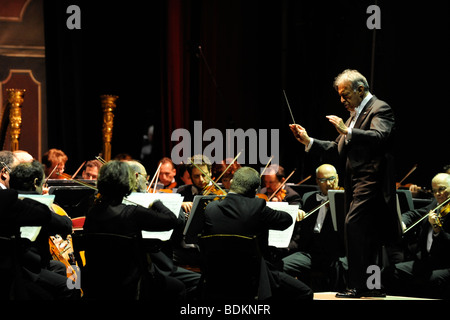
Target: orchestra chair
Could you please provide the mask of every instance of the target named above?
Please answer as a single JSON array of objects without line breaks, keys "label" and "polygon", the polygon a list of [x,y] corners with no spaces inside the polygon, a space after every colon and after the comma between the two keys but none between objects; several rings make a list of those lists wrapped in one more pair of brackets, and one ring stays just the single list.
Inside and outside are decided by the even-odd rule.
[{"label": "orchestra chair", "polygon": [[415,209],[412,194],[410,190],[398,189],[396,191],[399,202],[400,208],[402,213],[405,212],[410,211]]},{"label": "orchestra chair", "polygon": [[262,262],[262,256],[260,252],[256,236],[247,236],[231,234],[214,234],[210,235],[199,235],[199,246],[202,259],[201,268],[202,278],[199,286],[200,298],[206,300],[238,299],[251,300],[257,300]]},{"label": "orchestra chair", "polygon": [[[78,265],[81,271],[81,287],[84,293],[85,300],[139,300],[144,299],[150,294],[148,290],[151,286],[152,276],[151,270],[153,265],[150,258],[142,248],[141,239],[140,235],[130,236],[108,233],[92,233],[78,232],[73,234],[73,243],[74,253]],[[84,251],[84,261],[81,255]]]},{"label": "orchestra chair", "polygon": [[0,300],[9,300],[22,299],[24,292],[21,291],[24,289],[22,281],[22,265],[19,258],[20,254],[19,247],[20,249],[20,239],[15,236],[6,237],[1,235],[0,240]]}]

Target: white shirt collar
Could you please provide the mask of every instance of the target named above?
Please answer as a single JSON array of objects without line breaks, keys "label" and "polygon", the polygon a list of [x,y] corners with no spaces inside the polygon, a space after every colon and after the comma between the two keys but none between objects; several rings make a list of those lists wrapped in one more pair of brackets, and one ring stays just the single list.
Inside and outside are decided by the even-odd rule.
[{"label": "white shirt collar", "polygon": [[354,115],[354,119],[357,119],[360,113],[364,108],[365,106],[368,102],[373,96],[369,91],[365,98],[361,101],[360,105],[356,108],[355,109],[355,110],[350,112],[353,117]]}]

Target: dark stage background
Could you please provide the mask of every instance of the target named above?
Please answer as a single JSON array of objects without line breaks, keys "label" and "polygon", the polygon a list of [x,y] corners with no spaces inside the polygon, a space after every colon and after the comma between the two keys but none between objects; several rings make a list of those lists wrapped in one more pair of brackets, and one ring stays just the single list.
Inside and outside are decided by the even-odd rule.
[{"label": "dark stage background", "polygon": [[[311,159],[293,137],[288,127],[291,119],[282,94],[285,88],[296,122],[306,127],[311,137],[334,140],[337,134],[324,115],[335,114],[347,119],[348,115],[332,85],[335,76],[346,68],[358,69],[368,78],[373,94],[393,106],[397,117],[397,138],[396,147],[397,179],[401,179],[416,163],[419,167],[406,181],[429,187],[432,176],[450,162],[447,158],[448,102],[445,96],[449,86],[449,64],[447,42],[449,35],[449,2],[428,1],[420,5],[404,1],[342,1],[326,2],[289,0],[258,1],[254,0],[166,0],[114,2],[108,1],[55,1],[45,0],[46,60],[47,64],[48,146],[62,149],[69,155],[66,172],[74,172],[82,162],[99,154],[102,148],[100,94],[119,95],[115,112],[112,154],[127,153],[141,160],[141,149],[146,143],[144,137],[150,125],[155,125],[152,155],[143,159],[150,174],[156,169],[155,160],[170,154],[173,144],[169,138],[175,128],[193,129],[194,120],[202,120],[203,129],[276,129],[280,129],[280,164],[286,167],[287,173],[297,169],[291,182],[296,182],[313,173],[320,159]],[[68,30],[66,26],[66,7],[75,3],[81,8],[81,30]],[[374,31],[366,28],[367,6],[377,3],[381,10],[381,29]]]}]

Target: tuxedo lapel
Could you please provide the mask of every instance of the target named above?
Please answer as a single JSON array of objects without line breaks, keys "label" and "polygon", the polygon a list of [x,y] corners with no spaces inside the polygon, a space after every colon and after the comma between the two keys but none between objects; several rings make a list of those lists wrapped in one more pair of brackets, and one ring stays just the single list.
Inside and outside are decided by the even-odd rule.
[{"label": "tuxedo lapel", "polygon": [[374,103],[377,99],[374,95],[367,103],[364,107],[365,108],[361,111],[359,116],[354,126],[356,128],[360,128],[360,127],[364,120],[370,112]]}]

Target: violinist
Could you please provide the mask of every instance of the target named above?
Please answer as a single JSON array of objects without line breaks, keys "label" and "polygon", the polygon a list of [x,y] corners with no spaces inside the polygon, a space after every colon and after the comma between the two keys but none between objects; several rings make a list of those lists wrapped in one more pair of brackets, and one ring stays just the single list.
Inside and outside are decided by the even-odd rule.
[{"label": "violinist", "polygon": [[186,164],[182,163],[177,166],[177,174],[176,178],[177,182],[177,186],[179,187],[183,185],[188,185],[192,184],[192,180],[191,179],[188,170],[187,172],[187,168]]},{"label": "violinist", "polygon": [[[151,260],[155,267],[155,271],[159,273],[163,277],[164,277],[167,283],[171,283],[182,282],[182,284],[178,284],[178,287],[183,287],[186,292],[186,297],[188,298],[195,294],[198,283],[200,278],[200,274],[175,265],[172,258],[173,254],[171,245],[171,241],[164,241],[157,249],[152,241],[147,241],[143,239],[144,246],[145,248],[147,243],[149,248],[148,250]],[[137,183],[133,191],[143,193],[147,192],[146,179],[147,173],[145,168],[139,161],[126,161],[136,173]],[[179,224],[184,224],[184,217],[180,213],[179,218]]]},{"label": "violinist", "polygon": [[[123,204],[123,198],[129,195],[135,189],[136,183],[135,179],[136,173],[125,161],[112,160],[104,164],[100,170],[97,184],[99,195],[95,203],[87,213],[84,228],[85,234],[96,233],[109,233],[128,236],[140,236],[142,230],[151,231],[164,231],[173,229],[178,223],[177,217],[160,201],[155,200],[149,208],[140,206]],[[156,278],[149,282],[145,281],[148,270],[142,270],[136,261],[124,261],[114,257],[115,252],[103,252],[104,257],[100,257],[98,252],[86,251],[86,259],[89,270],[84,279],[87,286],[86,295],[89,299],[135,299],[138,294],[140,299],[150,298],[154,295],[170,298],[180,298],[184,296],[184,286],[167,282],[167,278]],[[117,248],[117,251],[127,251],[131,248]]]},{"label": "violinist", "polygon": [[95,160],[88,160],[82,172],[82,178],[86,180],[97,180],[98,174],[102,164],[100,161],[95,159]]},{"label": "violinist", "polygon": [[[344,288],[338,288],[338,280],[337,276],[342,269],[342,265],[345,264],[345,254],[342,241],[339,238],[338,233],[334,230],[331,216],[329,212],[329,206],[325,205],[316,210],[320,205],[325,204],[328,199],[328,190],[339,190],[339,177],[335,167],[329,164],[323,164],[316,169],[316,181],[319,191],[313,191],[305,195],[305,202],[302,209],[311,214],[299,222],[296,223],[293,235],[288,249],[289,255],[283,258],[284,271],[291,275],[303,280],[308,284],[311,280],[311,271],[316,271],[315,274],[323,274],[326,281],[315,281],[310,284],[314,291],[335,291]],[[327,287],[313,287],[322,282]]]},{"label": "violinist", "polygon": [[[207,188],[212,185],[211,176],[212,164],[208,157],[198,154],[188,159],[186,166],[192,182],[190,185],[184,185],[177,189],[177,193],[181,194],[184,198],[181,208],[183,210],[186,221],[192,209],[194,197],[197,195],[203,195]],[[184,266],[197,267],[199,266],[201,257],[195,244],[187,244],[184,239],[183,234],[184,225],[181,229],[180,225],[179,227],[175,228],[171,238],[173,245],[174,260],[176,264]]]},{"label": "violinist", "polygon": [[65,179],[63,175],[61,175],[65,169],[65,165],[68,160],[67,155],[63,151],[58,149],[52,148],[45,153],[42,158],[42,163],[45,167],[44,166],[44,171],[47,179]]},{"label": "violinist", "polygon": [[175,178],[176,176],[176,167],[172,160],[167,157],[165,157],[160,160],[161,165],[159,175],[159,182],[163,185],[163,189],[170,190],[172,190],[177,187],[177,183]]},{"label": "violinist", "polygon": [[184,201],[182,205],[182,208],[185,213],[190,213],[193,204],[193,200],[195,195],[202,195],[205,190],[207,186],[211,185],[211,174],[212,164],[210,160],[206,156],[202,155],[194,155],[187,163],[187,170],[191,179],[192,184],[188,185],[184,185],[177,189],[177,193],[179,193],[184,197]]},{"label": "violinist", "polygon": [[[450,196],[450,174],[446,173],[439,173],[432,180],[432,191],[434,195],[434,201],[429,205],[423,208],[406,212],[402,214],[404,229],[426,215],[429,215],[419,224],[415,227],[421,228],[418,238],[418,249],[414,256],[411,260],[398,263],[384,271],[382,275],[382,281],[383,281],[388,293],[394,294],[434,298],[450,298],[449,286],[450,282],[450,234],[450,220],[445,216],[450,209],[448,205],[440,207]],[[435,212],[434,208],[439,208]]]},{"label": "violinist", "polygon": [[[283,167],[278,165],[270,165],[266,170],[262,176],[263,184],[265,187],[261,189],[261,193],[266,195],[269,199],[272,196],[271,201],[286,202],[290,204],[299,204],[301,209],[302,205],[301,196],[294,190],[290,187],[285,184],[279,189],[280,185],[286,180],[285,171]],[[276,191],[278,192],[273,196],[273,193]]]},{"label": "violinist", "polygon": [[217,178],[217,177],[221,177],[219,182],[221,182],[224,190],[229,190],[231,185],[231,181],[235,172],[241,167],[241,165],[235,161],[234,163],[230,162],[234,159],[229,158],[227,159],[222,160],[222,162],[213,166],[213,176]]},{"label": "violinist", "polygon": [[[66,266],[61,262],[52,259],[49,246],[49,237],[58,234],[65,236],[72,233],[72,220],[66,215],[60,215],[52,211],[49,218],[45,223],[42,223],[41,228],[35,240],[22,239],[24,251],[22,259],[24,262],[23,267],[25,273],[33,283],[44,289],[50,294],[50,297],[46,296],[40,298],[57,299],[78,299],[81,292],[77,289],[69,289],[66,284],[67,280]],[[44,172],[42,164],[35,159],[31,162],[25,162],[19,164],[12,170],[10,184],[11,189],[15,190],[20,194],[42,194],[44,178]]]}]

